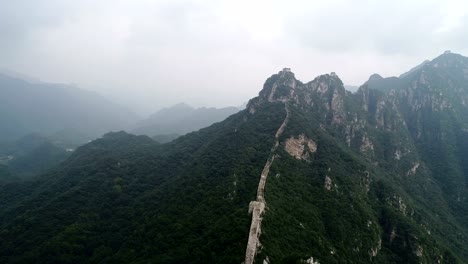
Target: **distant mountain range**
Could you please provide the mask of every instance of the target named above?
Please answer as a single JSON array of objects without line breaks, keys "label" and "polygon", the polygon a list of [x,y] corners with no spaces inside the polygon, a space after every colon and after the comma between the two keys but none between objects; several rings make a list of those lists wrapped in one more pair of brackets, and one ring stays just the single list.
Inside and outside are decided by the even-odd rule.
[{"label": "distant mountain range", "polygon": [[66,131],[72,131],[76,134],[82,134],[91,139],[110,131],[124,129],[137,120],[137,116],[123,107],[111,102],[98,94],[67,85],[44,83],[36,81],[28,81],[0,73],[0,123],[2,128],[0,132],[0,141],[12,141],[30,133],[39,133],[45,135]]},{"label": "distant mountain range", "polygon": [[56,165],[68,157],[72,150],[112,130],[134,130],[133,132],[150,136],[159,143],[167,143],[186,133],[191,132],[223,120],[241,109],[236,107],[216,108],[194,108],[182,103],[161,110],[142,121],[138,121],[138,117],[126,109],[106,99],[98,94],[67,85],[45,83],[21,74],[3,70],[0,74],[0,133],[0,182],[30,178]]},{"label": "distant mountain range", "polygon": [[13,141],[31,133],[38,133],[49,138],[55,138],[68,144],[81,145],[109,131],[122,130],[127,130],[137,134],[144,134],[150,136],[158,136],[163,142],[221,121],[246,107],[205,108],[194,108],[184,103],[178,104],[161,110],[142,120],[124,107],[110,101],[96,93],[80,89],[69,85],[45,83],[17,73],[3,70],[0,74],[0,123],[3,127],[0,131],[0,141]]},{"label": "distant mountain range", "polygon": [[344,85],[344,87],[346,90],[354,93],[355,92],[359,89],[359,86],[351,85]]},{"label": "distant mountain range", "polygon": [[166,135],[183,135],[189,132],[195,131],[208,126],[214,123],[222,121],[227,118],[227,117],[240,111],[243,107],[208,108],[204,107],[200,108],[194,108],[184,103],[181,103],[170,107],[162,109],[149,117],[137,123],[131,131],[133,133],[139,135],[157,136]]}]

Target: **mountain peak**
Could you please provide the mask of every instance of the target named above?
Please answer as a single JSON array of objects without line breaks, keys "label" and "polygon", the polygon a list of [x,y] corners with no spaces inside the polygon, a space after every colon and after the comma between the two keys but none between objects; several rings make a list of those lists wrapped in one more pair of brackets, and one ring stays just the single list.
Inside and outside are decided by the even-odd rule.
[{"label": "mountain peak", "polygon": [[284,78],[285,77],[290,77],[295,78],[295,76],[293,72],[292,73],[291,68],[284,68],[277,74]]},{"label": "mountain peak", "polygon": [[333,81],[337,81],[338,83],[342,83],[342,81],[339,77],[335,72],[331,72],[330,74],[324,74],[317,77],[316,79],[321,79],[319,80],[327,79]]},{"label": "mountain peak", "polygon": [[260,91],[259,96],[271,102],[276,101],[284,101],[287,97],[291,95],[292,91],[296,88],[298,81],[295,77],[294,73],[292,72],[290,68],[282,68],[284,69],[268,78],[265,83],[262,90]]},{"label": "mountain peak", "polygon": [[450,51],[445,51],[445,52],[434,59],[430,62],[436,67],[448,67],[459,66],[463,64],[468,64],[468,58],[456,53],[454,53]]},{"label": "mountain peak", "polygon": [[376,73],[372,74],[369,78],[369,81],[373,81],[382,80],[383,78],[382,76]]},{"label": "mountain peak", "polygon": [[437,57],[463,57],[463,56],[457,53],[455,53],[450,50],[447,50],[445,51],[440,55]]},{"label": "mountain peak", "polygon": [[193,107],[183,102],[179,103],[169,107],[167,108],[176,109],[193,109]]}]

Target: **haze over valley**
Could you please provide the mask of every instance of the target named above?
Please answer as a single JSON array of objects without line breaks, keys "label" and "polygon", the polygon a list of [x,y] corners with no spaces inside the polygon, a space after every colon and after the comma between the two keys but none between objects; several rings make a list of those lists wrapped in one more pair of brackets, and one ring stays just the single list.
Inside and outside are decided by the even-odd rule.
[{"label": "haze over valley", "polygon": [[468,91],[467,4],[462,1],[258,1],[214,1],[210,0],[166,1],[22,1],[0,1],[0,262],[5,264],[40,263],[156,263],[160,264],[201,263],[271,264],[282,263],[425,263],[468,264]]}]

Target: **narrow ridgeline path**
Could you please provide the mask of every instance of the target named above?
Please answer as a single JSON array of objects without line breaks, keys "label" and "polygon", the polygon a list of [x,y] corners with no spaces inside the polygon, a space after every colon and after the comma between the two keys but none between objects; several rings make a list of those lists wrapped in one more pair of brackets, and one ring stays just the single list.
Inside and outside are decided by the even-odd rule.
[{"label": "narrow ridgeline path", "polygon": [[251,264],[253,263],[259,247],[260,246],[259,239],[261,232],[261,224],[265,207],[264,189],[271,165],[272,165],[275,158],[275,152],[279,145],[279,138],[287,125],[289,118],[290,112],[286,101],[285,103],[286,117],[281,125],[277,131],[275,135],[275,142],[270,152],[269,156],[265,165],[262,171],[257,191],[257,197],[255,201],[251,201],[249,205],[249,214],[252,213],[252,219],[250,228],[249,235],[244,264]]}]

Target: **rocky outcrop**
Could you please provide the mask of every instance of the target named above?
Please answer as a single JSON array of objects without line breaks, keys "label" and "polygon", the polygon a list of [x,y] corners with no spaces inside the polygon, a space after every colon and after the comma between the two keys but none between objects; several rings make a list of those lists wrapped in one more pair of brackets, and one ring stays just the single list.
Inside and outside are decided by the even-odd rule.
[{"label": "rocky outcrop", "polygon": [[[451,131],[451,127],[444,124],[453,124],[453,128],[468,130],[462,126],[458,126],[460,120],[464,121],[468,111],[459,111],[452,115],[453,107],[468,104],[468,97],[453,95],[461,88],[443,76],[436,76],[436,82],[428,67],[434,67],[432,62],[426,64],[421,68],[402,77],[383,78],[375,75],[354,94],[344,92],[340,79],[334,73],[322,75],[305,84],[295,79],[294,74],[288,71],[279,73],[269,78],[258,98],[251,104],[250,113],[254,114],[260,103],[276,104],[288,102],[292,113],[290,129],[291,133],[281,144],[287,154],[295,159],[307,162],[320,157],[316,152],[318,147],[314,139],[320,139],[321,149],[327,150],[326,139],[330,136],[330,142],[336,143],[343,149],[361,158],[366,167],[361,169],[362,175],[349,180],[359,183],[359,190],[370,195],[380,190],[382,182],[375,175],[374,168],[395,177],[402,181],[419,184],[426,189],[427,184],[421,181],[424,175],[430,180],[438,176],[426,175],[432,168],[427,159],[432,157],[423,155],[419,148],[429,143],[444,144],[450,140],[454,148],[458,148],[457,143],[465,140],[456,137],[461,133]],[[411,218],[417,206],[411,198],[412,193],[404,193],[411,188],[403,186],[385,195],[381,202],[387,202],[395,212],[403,217]],[[338,194],[349,187],[340,185],[340,189],[334,187],[337,182],[342,182],[339,173],[320,172],[318,185],[329,194]],[[369,244],[356,248],[372,258],[380,254],[385,255],[383,248],[388,245],[387,238],[382,237],[384,242],[375,239]],[[258,208],[259,217],[253,217],[259,224],[253,233],[256,240],[250,244],[258,247],[258,237],[260,233],[261,216],[265,209],[258,204],[251,207]],[[405,236],[401,228],[392,227],[384,232],[390,233],[390,242],[400,243],[399,236]],[[274,156],[266,162],[259,186],[264,186]],[[264,202],[263,187],[258,189],[257,202]],[[439,118],[446,118],[443,123],[438,123]],[[463,194],[458,196],[458,201],[463,200]],[[270,257],[275,257],[266,249]],[[452,180],[444,177],[443,181]]]},{"label": "rocky outcrop", "polygon": [[370,250],[370,254],[372,257],[376,257],[381,249],[382,241],[380,238],[375,248],[373,248]]},{"label": "rocky outcrop", "polygon": [[313,259],[315,258],[311,257],[304,262],[307,264],[321,264],[317,261],[319,260],[315,260]]},{"label": "rocky outcrop", "polygon": [[325,177],[325,185],[324,185],[326,190],[331,191],[332,187],[332,182],[331,178],[327,175]]},{"label": "rocky outcrop", "polygon": [[423,247],[420,245],[418,245],[416,250],[414,251],[416,252],[414,252],[417,257],[422,257],[423,255],[423,251],[424,253]]},{"label": "rocky outcrop", "polygon": [[360,147],[360,151],[364,154],[368,156],[372,156],[374,153],[374,145],[370,139],[367,134],[364,134],[362,138],[362,142]]},{"label": "rocky outcrop", "polygon": [[415,163],[414,163],[412,168],[407,172],[406,176],[408,176],[416,174],[418,167],[419,169],[420,164],[421,163],[417,162]]},{"label": "rocky outcrop", "polygon": [[310,161],[310,153],[315,153],[317,149],[317,144],[312,140],[308,138],[303,134],[300,135],[296,137],[291,137],[286,140],[284,148],[286,152],[292,156],[297,159],[302,160]]}]

